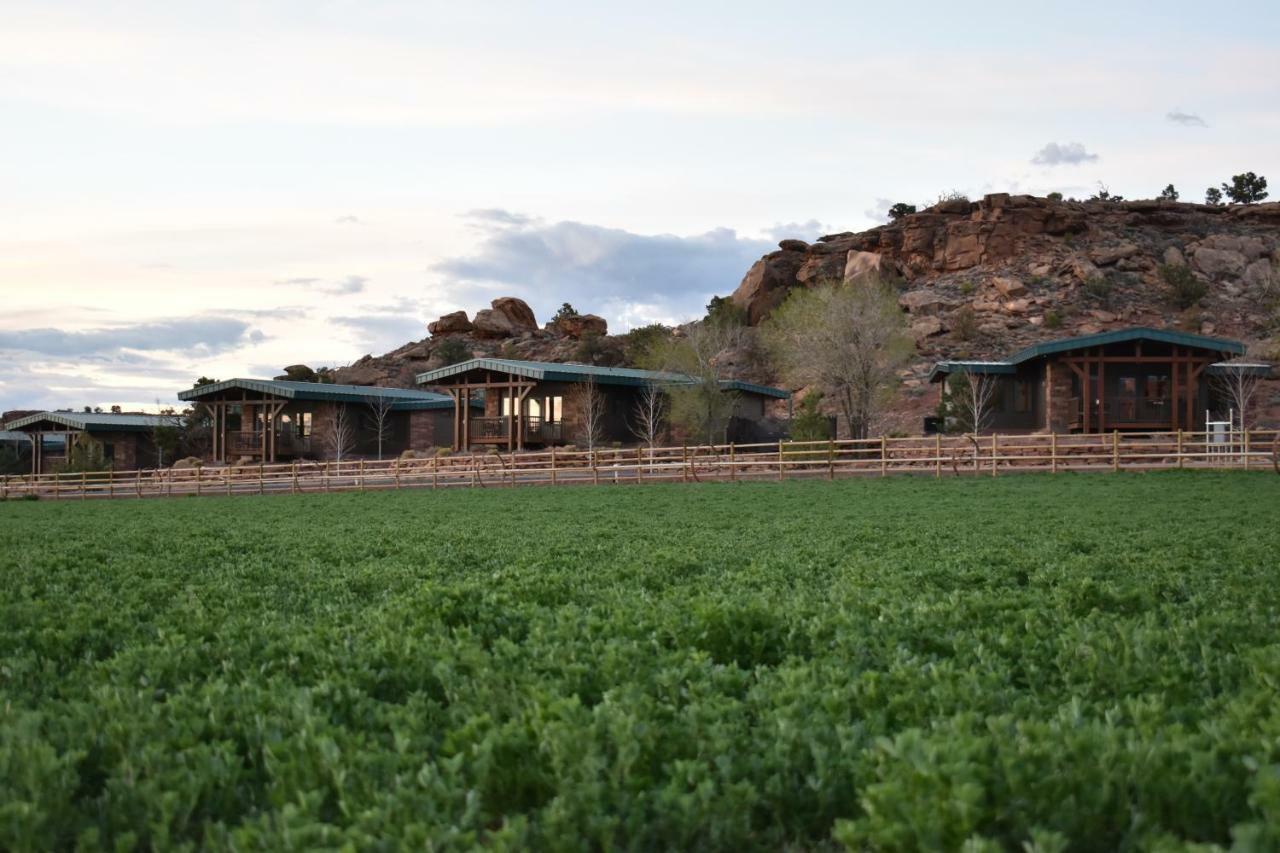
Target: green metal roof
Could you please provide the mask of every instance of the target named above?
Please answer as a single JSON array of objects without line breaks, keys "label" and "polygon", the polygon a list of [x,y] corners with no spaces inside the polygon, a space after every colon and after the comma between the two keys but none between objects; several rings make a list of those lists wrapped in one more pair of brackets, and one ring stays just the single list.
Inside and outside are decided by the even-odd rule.
[{"label": "green metal roof", "polygon": [[[664,384],[680,384],[694,381],[687,375],[682,373],[615,367],[491,358],[477,358],[418,374],[416,383],[428,385],[473,370],[488,370],[543,381],[580,382],[590,377],[600,384],[632,386],[639,386],[651,383]],[[790,391],[737,380],[721,380],[723,388],[782,398],[790,397]]]},{"label": "green metal roof", "polygon": [[1146,327],[1135,327],[1115,331],[1045,342],[1025,348],[1012,356],[1008,361],[1015,365],[1038,357],[1085,348],[1138,340],[1148,340],[1224,353],[1243,354],[1246,348],[1238,341]]},{"label": "green metal roof", "polygon": [[18,430],[44,422],[49,422],[82,431],[144,431],[159,426],[180,426],[183,418],[173,415],[163,415],[69,412],[42,412],[17,419],[5,425],[7,429]]},{"label": "green metal roof", "polygon": [[949,375],[953,372],[967,372],[977,374],[996,374],[1003,375],[1014,374],[1018,371],[1012,363],[999,361],[975,361],[953,360],[937,362],[931,370],[928,376],[928,382],[934,382],[940,377]]},{"label": "green metal roof", "polygon": [[1138,340],[1149,340],[1224,353],[1242,354],[1245,350],[1244,344],[1232,340],[1144,327],[1135,327],[1110,332],[1044,342],[1020,350],[1006,361],[941,361],[935,364],[928,376],[928,381],[933,382],[956,370],[969,370],[975,373],[994,374],[1014,374],[1018,365],[1040,357],[1092,347]]},{"label": "green metal roof", "polygon": [[375,396],[395,399],[394,409],[450,408],[454,404],[449,396],[416,389],[412,389],[302,382],[287,380],[266,380],[246,378],[235,378],[180,391],[178,398],[185,401],[197,401],[209,395],[229,390],[242,390],[271,395],[291,400],[305,400],[364,403]]}]

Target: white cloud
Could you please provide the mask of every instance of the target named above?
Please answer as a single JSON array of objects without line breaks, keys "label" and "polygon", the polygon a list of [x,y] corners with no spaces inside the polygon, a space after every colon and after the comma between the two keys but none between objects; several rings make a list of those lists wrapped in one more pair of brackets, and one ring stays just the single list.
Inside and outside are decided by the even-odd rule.
[{"label": "white cloud", "polygon": [[1170,122],[1184,126],[1193,127],[1207,127],[1207,124],[1201,116],[1175,109],[1166,114],[1166,119]]},{"label": "white cloud", "polygon": [[1037,165],[1053,166],[1062,165],[1076,165],[1089,162],[1094,162],[1099,159],[1098,155],[1087,151],[1084,145],[1078,142],[1060,143],[1050,142],[1034,155],[1031,162]]}]

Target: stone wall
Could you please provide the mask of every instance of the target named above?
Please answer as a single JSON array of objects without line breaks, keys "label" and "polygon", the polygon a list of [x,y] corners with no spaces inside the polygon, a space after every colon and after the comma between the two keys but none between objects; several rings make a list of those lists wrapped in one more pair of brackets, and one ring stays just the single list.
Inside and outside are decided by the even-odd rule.
[{"label": "stone wall", "polygon": [[1072,389],[1072,373],[1066,363],[1051,360],[1046,363],[1046,372],[1044,386],[1044,405],[1046,418],[1045,429],[1056,432],[1067,432],[1072,415],[1071,409]]}]

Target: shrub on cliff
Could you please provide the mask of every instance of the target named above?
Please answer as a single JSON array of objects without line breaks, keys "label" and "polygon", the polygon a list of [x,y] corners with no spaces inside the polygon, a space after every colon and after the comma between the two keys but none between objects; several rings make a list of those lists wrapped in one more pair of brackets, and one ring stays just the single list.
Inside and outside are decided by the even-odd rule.
[{"label": "shrub on cliff", "polygon": [[1161,264],[1158,268],[1158,273],[1170,290],[1170,296],[1180,309],[1186,309],[1192,307],[1207,295],[1208,289],[1207,284],[1196,277],[1189,267],[1183,264]]}]

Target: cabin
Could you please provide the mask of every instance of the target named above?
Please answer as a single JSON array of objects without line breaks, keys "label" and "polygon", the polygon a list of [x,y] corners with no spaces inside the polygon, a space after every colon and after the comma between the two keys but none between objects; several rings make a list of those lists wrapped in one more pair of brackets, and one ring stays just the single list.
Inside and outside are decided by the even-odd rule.
[{"label": "cabin", "polygon": [[992,377],[995,382],[986,429],[997,432],[1054,432],[1092,433],[1118,431],[1203,431],[1206,411],[1226,413],[1227,403],[1219,397],[1210,378],[1231,370],[1247,370],[1266,375],[1268,365],[1229,361],[1245,353],[1243,344],[1232,340],[1152,328],[1132,328],[1045,342],[1026,348],[1003,361],[939,361],[930,372],[929,382],[941,385],[941,394],[947,394],[947,380],[958,373]]},{"label": "cabin", "polygon": [[41,412],[14,420],[5,425],[5,430],[22,433],[30,443],[31,469],[32,474],[50,473],[60,469],[75,448],[93,445],[105,465],[118,470],[129,470],[156,466],[158,453],[154,437],[158,428],[175,428],[181,426],[183,420],[179,416],[164,415],[76,412]]},{"label": "cabin", "polygon": [[453,397],[421,390],[292,381],[238,378],[206,384],[180,392],[178,398],[195,406],[195,416],[210,429],[210,458],[218,463],[245,459],[268,463],[301,459],[327,459],[363,456],[396,456],[407,450],[427,450],[449,441],[453,420]]},{"label": "cabin", "polygon": [[[418,385],[432,387],[448,395],[454,403],[451,442],[456,451],[483,445],[518,450],[570,444],[581,439],[584,391],[593,386],[600,400],[600,442],[635,443],[637,439],[637,408],[644,390],[692,384],[693,380],[685,374],[617,367],[490,358],[476,358],[417,375]],[[770,416],[775,403],[790,399],[789,391],[736,380],[721,380],[721,392],[734,395],[734,406],[727,428],[728,440],[742,442],[776,440],[783,432]],[[478,399],[483,412],[472,412]]]}]

